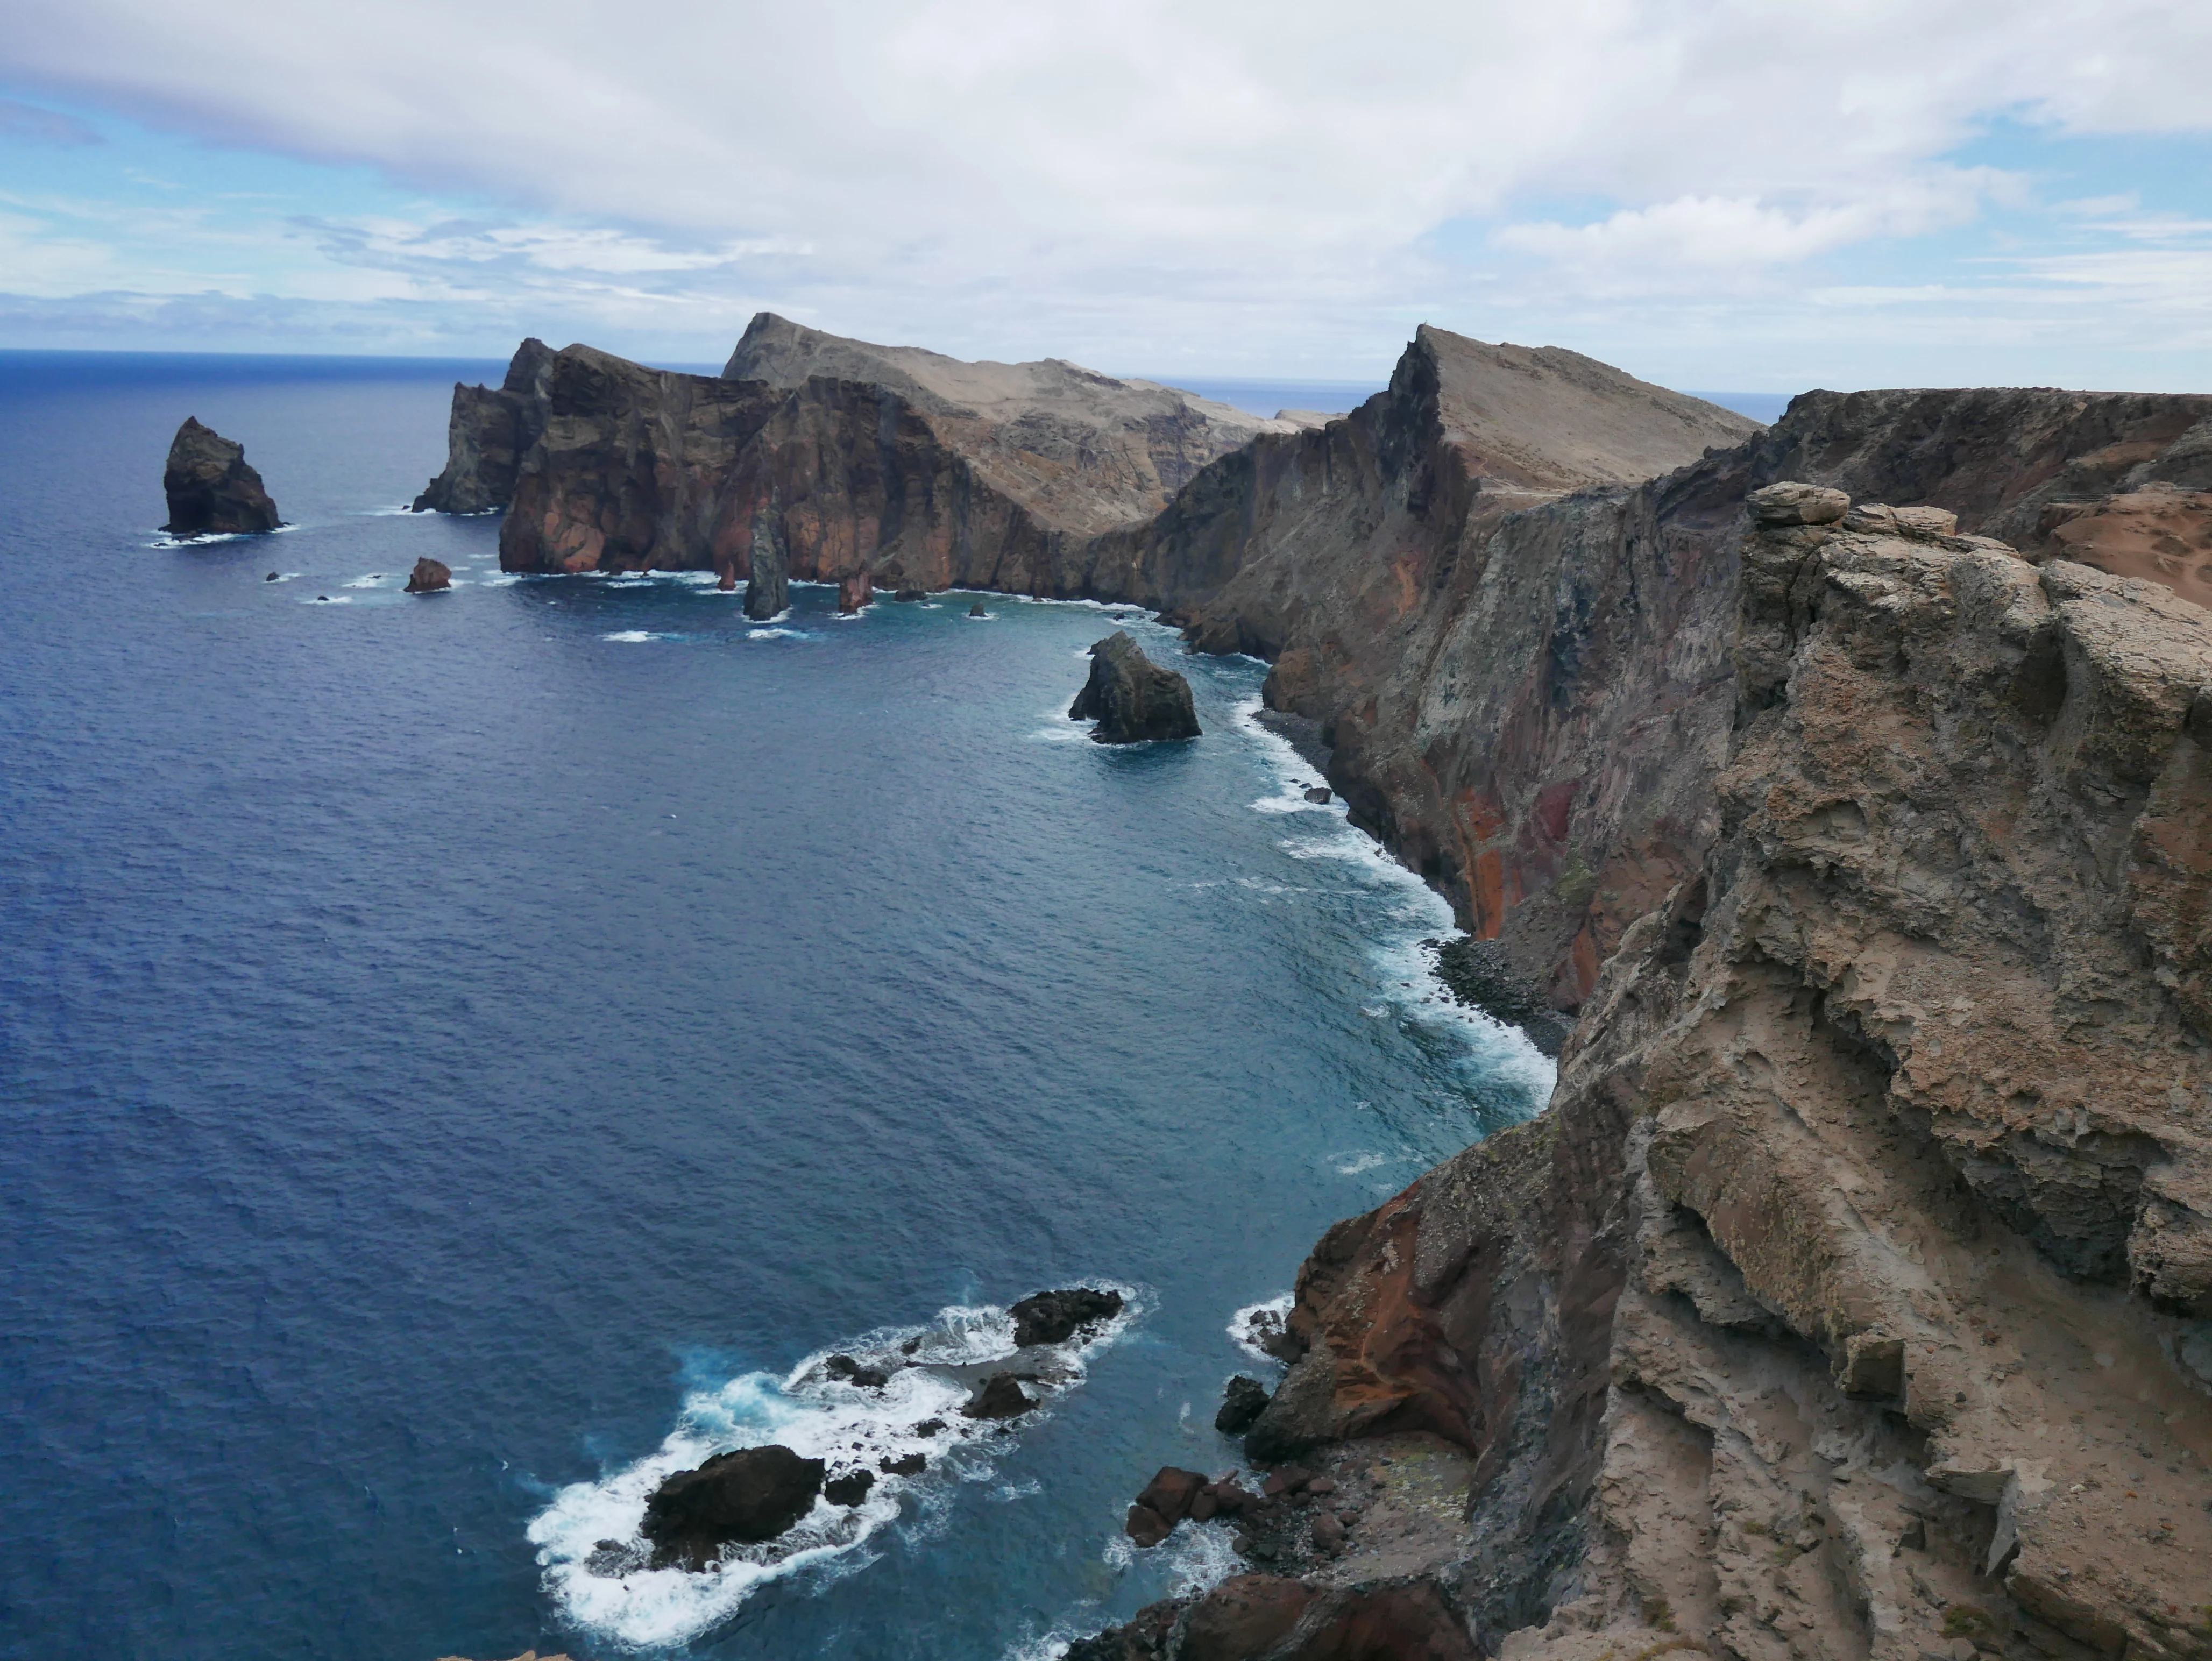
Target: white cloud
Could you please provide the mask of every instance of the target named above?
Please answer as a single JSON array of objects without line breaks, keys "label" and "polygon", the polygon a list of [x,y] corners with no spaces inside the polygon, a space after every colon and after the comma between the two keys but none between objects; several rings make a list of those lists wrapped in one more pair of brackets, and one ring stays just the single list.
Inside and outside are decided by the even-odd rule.
[{"label": "white cloud", "polygon": [[[412,189],[511,205],[504,216],[305,221],[298,233],[331,261],[404,275],[416,295],[523,298],[606,326],[684,303],[707,324],[769,304],[842,330],[1000,355],[1050,350],[1124,367],[1231,360],[1229,335],[1269,362],[1382,358],[1419,317],[1492,331],[1578,296],[1599,338],[1607,301],[1656,296],[1678,304],[1836,284],[1803,269],[1850,248],[1963,224],[2021,181],[1943,159],[1997,115],[2068,133],[2201,133],[2212,129],[2212,9],[2160,0],[857,0],[814,7],[730,1],[376,0],[310,9],[289,0],[79,0],[18,11],[0,45],[0,75],[217,142],[379,169]],[[1490,264],[1437,255],[1432,235],[1448,223],[1498,226]]]}]

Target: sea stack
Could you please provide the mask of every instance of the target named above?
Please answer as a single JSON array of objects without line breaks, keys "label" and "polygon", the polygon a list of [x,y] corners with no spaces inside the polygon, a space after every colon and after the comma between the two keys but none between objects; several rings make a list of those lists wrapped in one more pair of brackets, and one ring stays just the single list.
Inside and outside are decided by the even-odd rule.
[{"label": "sea stack", "polygon": [[410,593],[425,593],[448,590],[451,586],[452,573],[450,567],[440,561],[424,557],[416,562],[405,587],[405,591]]},{"label": "sea stack", "polygon": [[269,532],[283,523],[258,472],[245,462],[243,447],[188,416],[175,435],[162,478],[170,518],[163,530],[179,536]]},{"label": "sea stack", "polygon": [[787,560],[775,513],[764,509],[754,517],[750,555],[750,571],[744,602],[744,615],[750,620],[765,621],[788,609]]},{"label": "sea stack", "polygon": [[838,609],[841,615],[856,614],[872,601],[873,587],[871,574],[864,570],[848,575],[839,585]]},{"label": "sea stack", "polygon": [[1192,738],[1200,735],[1188,683],[1181,674],[1153,664],[1126,631],[1117,631],[1091,647],[1092,664],[1089,680],[1069,709],[1070,719],[1096,721],[1092,739],[1103,744]]}]

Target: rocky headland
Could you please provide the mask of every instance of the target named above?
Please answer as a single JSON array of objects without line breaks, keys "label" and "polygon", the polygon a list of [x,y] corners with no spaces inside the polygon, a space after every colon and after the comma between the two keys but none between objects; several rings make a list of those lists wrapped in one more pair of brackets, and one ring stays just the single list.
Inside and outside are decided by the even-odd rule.
[{"label": "rocky headland", "polygon": [[258,472],[245,461],[243,446],[222,436],[189,416],[175,433],[162,478],[169,518],[162,530],[174,536],[263,533],[276,530],[283,523]]},{"label": "rocky headland", "polygon": [[799,350],[769,319],[738,379],[662,377],[577,348],[556,356],[544,436],[521,465],[501,559],[529,570],[630,561],[737,569],[757,505],[781,499],[795,573],[1141,603],[1180,622],[1197,646],[1269,658],[1267,693],[1364,825],[1447,896],[1480,947],[1445,964],[1478,1002],[1553,1010],[1567,1028],[1552,1105],[1327,1234],[1298,1273],[1284,1379],[1261,1407],[1240,1390],[1249,1476],[1163,1470],[1131,1513],[1139,1541],[1232,1517],[1249,1573],[1074,1646],[1071,1656],[1644,1661],[1679,1649],[1755,1661],[2212,1657],[2212,398],[2015,390],[1806,394],[1769,430],[1565,352],[1490,346],[1424,328],[1383,395],[1321,428],[1256,431],[1197,464],[1163,505],[1099,527],[1010,462],[994,473],[918,373],[875,349]]},{"label": "rocky headland", "polygon": [[520,464],[544,433],[549,374],[553,355],[542,341],[526,339],[514,355],[501,388],[455,385],[449,427],[447,464],[414,500],[410,511],[469,514],[503,510],[512,501]]}]

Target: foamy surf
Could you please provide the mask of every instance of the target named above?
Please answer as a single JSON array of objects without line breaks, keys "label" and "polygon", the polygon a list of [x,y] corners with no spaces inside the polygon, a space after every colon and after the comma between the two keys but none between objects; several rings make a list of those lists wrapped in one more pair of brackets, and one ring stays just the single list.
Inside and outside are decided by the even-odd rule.
[{"label": "foamy surf", "polygon": [[633,629],[607,633],[599,637],[604,641],[617,643],[645,643],[655,641],[680,640],[682,636],[669,633]]},{"label": "foamy surf", "polygon": [[1384,1003],[1362,1003],[1361,1015],[1429,1027],[1464,1046],[1468,1064],[1489,1079],[1510,1083],[1538,1104],[1547,1099],[1557,1076],[1557,1067],[1522,1030],[1453,999],[1421,941],[1461,936],[1449,904],[1369,835],[1352,826],[1340,797],[1326,804],[1306,803],[1302,791],[1318,782],[1316,770],[1285,738],[1258,721],[1261,701],[1254,696],[1237,706],[1237,725],[1257,743],[1274,767],[1280,786],[1277,794],[1252,803],[1253,810],[1268,814],[1312,813],[1312,834],[1285,837],[1276,846],[1300,861],[1340,863],[1354,868],[1369,886],[1391,900],[1391,926],[1370,949]]},{"label": "foamy surf", "polygon": [[[944,1528],[963,1487],[999,1503],[1017,1503],[1039,1491],[1033,1483],[998,1483],[995,1457],[1049,1416],[1053,1402],[1084,1382],[1089,1358],[1110,1346],[1141,1317],[1145,1303],[1137,1288],[1115,1287],[1126,1300],[1120,1313],[1061,1344],[1017,1349],[1007,1308],[949,1306],[927,1325],[879,1330],[805,1357],[785,1376],[753,1371],[684,1399],[677,1426],[653,1454],[599,1480],[563,1488],[527,1529],[550,1593],[569,1621],[623,1647],[652,1648],[684,1643],[728,1617],[758,1585],[811,1569],[818,1574],[860,1572],[873,1560],[860,1548],[911,1506],[927,1533]],[[830,1478],[867,1470],[875,1481],[860,1505],[841,1507],[823,1495],[794,1526],[769,1543],[724,1545],[720,1561],[700,1572],[652,1567],[641,1530],[647,1500],[665,1479],[722,1452],[772,1443],[827,1464]],[[1017,1420],[993,1422],[960,1415],[975,1383],[1018,1357],[1038,1404]],[[872,1368],[889,1375],[880,1385],[855,1380]]]},{"label": "foamy surf", "polygon": [[1294,1294],[1285,1292],[1237,1309],[1227,1325],[1228,1335],[1239,1349],[1257,1362],[1272,1367],[1281,1365],[1280,1360],[1265,1346],[1285,1331],[1287,1319],[1294,1304]]}]

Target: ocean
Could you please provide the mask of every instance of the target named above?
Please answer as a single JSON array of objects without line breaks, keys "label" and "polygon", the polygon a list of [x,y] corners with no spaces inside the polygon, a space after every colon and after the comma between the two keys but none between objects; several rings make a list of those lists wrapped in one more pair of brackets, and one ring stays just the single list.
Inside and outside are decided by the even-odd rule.
[{"label": "ocean", "polygon": [[[1136,1554],[1119,1533],[1127,1500],[1163,1463],[1228,1470],[1238,1452],[1211,1426],[1227,1377],[1273,1373],[1232,1335],[1239,1311],[1282,1296],[1317,1234],[1545,1099],[1552,1069],[1520,1035],[1444,1003],[1417,943],[1449,929],[1445,906],[1301,787],[1317,775],[1254,718],[1263,664],[1185,655],[1172,631],[1122,609],[954,594],[840,621],[821,586],[764,627],[697,577],[511,579],[497,572],[498,523],[398,512],[441,463],[449,385],[499,365],[0,353],[0,1654],[177,1660],[632,1655],[878,1658],[1030,1657],[1231,1563],[1218,1529]],[[592,1571],[598,1542],[632,1531],[651,1482],[720,1448],[774,1440],[844,1458],[923,1452],[929,1464],[775,1551],[703,1574]],[[925,1372],[876,1393],[823,1374],[830,1352],[977,1360],[1004,1353],[1013,1300],[1072,1283],[1122,1289],[1126,1313],[1067,1363],[1042,1410],[989,1435],[918,1430],[951,1397]],[[274,536],[175,545],[157,533],[167,442],[188,414],[244,443],[291,526]],[[1114,617],[1191,679],[1206,736],[1189,744],[1104,749],[1064,715]],[[451,593],[399,591],[421,555],[455,567]]]}]

